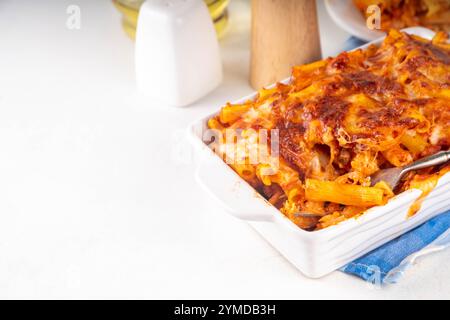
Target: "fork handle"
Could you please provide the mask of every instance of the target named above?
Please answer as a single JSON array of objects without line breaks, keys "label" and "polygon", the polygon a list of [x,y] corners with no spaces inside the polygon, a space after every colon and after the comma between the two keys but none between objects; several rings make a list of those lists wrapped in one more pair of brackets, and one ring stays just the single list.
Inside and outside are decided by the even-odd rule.
[{"label": "fork handle", "polygon": [[450,161],[450,151],[440,151],[440,152],[418,160],[404,167],[403,172],[404,173],[406,173],[410,171],[415,170],[426,168],[446,163],[446,162]]}]

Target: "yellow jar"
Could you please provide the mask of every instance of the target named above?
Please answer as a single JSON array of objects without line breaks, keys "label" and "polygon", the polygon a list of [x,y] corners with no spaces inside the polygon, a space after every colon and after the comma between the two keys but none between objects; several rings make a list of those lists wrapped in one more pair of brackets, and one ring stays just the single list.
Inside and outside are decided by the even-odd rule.
[{"label": "yellow jar", "polygon": [[[117,9],[123,14],[122,23],[123,28],[130,38],[134,39],[135,37],[138,16],[140,7],[145,0],[111,0]],[[228,12],[227,8],[230,0],[204,0],[207,5],[212,18],[214,22],[215,27],[219,40],[225,33],[227,28],[228,22]]]}]

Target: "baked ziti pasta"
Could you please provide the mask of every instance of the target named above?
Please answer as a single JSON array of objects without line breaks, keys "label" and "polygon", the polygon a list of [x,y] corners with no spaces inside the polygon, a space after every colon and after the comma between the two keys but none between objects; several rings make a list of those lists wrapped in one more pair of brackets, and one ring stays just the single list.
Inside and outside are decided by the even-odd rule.
[{"label": "baked ziti pasta", "polygon": [[443,31],[450,32],[450,0],[353,0],[358,9],[365,15],[368,16],[367,9],[373,5],[377,5],[381,11],[381,29],[386,30],[393,28],[401,29],[402,28],[416,26],[423,26],[438,31]]},{"label": "baked ziti pasta", "polygon": [[[289,84],[279,83],[271,89],[262,89],[254,99],[242,104],[227,104],[218,115],[209,120],[208,125],[220,138],[210,142],[210,146],[225,159],[236,172],[299,227],[308,230],[317,230],[361,214],[372,206],[382,205],[398,191],[413,187],[428,191],[438,177],[449,170],[449,164],[409,174],[398,190],[391,190],[383,181],[371,187],[370,176],[381,169],[408,164],[420,158],[450,148],[450,46],[444,33],[438,33],[432,41],[397,31],[392,29],[380,47],[371,46],[366,49],[342,53],[336,57],[293,68],[292,78]],[[257,161],[253,161],[258,150],[263,151]],[[312,212],[316,216],[305,216]]]}]

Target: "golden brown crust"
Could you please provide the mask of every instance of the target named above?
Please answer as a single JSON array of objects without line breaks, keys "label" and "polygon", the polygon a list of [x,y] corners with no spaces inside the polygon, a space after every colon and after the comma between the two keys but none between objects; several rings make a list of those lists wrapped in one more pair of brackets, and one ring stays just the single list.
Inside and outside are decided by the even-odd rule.
[{"label": "golden brown crust", "polygon": [[[220,119],[231,118],[223,112],[216,119],[222,129],[277,129],[279,134],[280,173],[265,179],[259,174],[250,182],[293,221],[303,228],[311,229],[311,225],[322,228],[362,212],[370,206],[341,205],[324,201],[312,201],[305,196],[305,179],[330,181],[364,187],[370,185],[370,175],[382,168],[403,165],[435,152],[450,149],[450,48],[443,34],[438,34],[432,42],[392,30],[381,46],[350,52],[307,65],[293,68],[293,79],[289,85],[279,84],[274,89],[262,89],[255,100],[235,107],[240,113],[233,116],[229,122],[220,122]],[[324,216],[320,220],[295,216],[299,212],[313,212]],[[259,165],[253,165],[255,172],[259,172]],[[227,112],[234,105],[227,105]],[[280,197],[280,190],[285,193]]]}]

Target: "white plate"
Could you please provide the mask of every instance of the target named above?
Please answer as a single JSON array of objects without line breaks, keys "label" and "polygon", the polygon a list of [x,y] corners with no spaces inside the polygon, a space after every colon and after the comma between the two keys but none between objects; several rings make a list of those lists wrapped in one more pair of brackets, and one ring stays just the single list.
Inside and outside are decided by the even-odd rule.
[{"label": "white plate", "polygon": [[371,30],[366,26],[366,22],[365,18],[362,14],[353,3],[353,0],[325,0],[325,6],[329,14],[336,24],[343,29],[352,35],[364,40],[368,41],[372,41],[384,36],[383,32],[375,30]]},{"label": "white plate", "polygon": [[[421,208],[413,217],[408,217],[408,209],[421,194],[421,190],[413,189],[404,192],[391,199],[386,205],[370,208],[361,217],[349,219],[339,224],[318,231],[310,232],[301,229],[287,218],[277,209],[270,204],[237,174],[202,141],[203,134],[207,128],[207,120],[218,113],[199,119],[189,127],[189,135],[193,144],[203,157],[196,173],[196,177],[201,186],[221,205],[231,214],[249,223],[274,247],[294,265],[307,276],[315,278],[323,276],[335,270],[404,233],[418,226],[427,220],[445,211],[450,209],[450,173],[443,176],[439,181],[436,187],[427,197],[422,204]],[[417,27],[405,29],[408,33],[431,39],[435,33],[425,28]],[[255,97],[256,93],[235,102],[242,103]],[[362,47],[372,44],[381,44],[382,38]],[[282,82],[289,82],[288,78]]]}]

